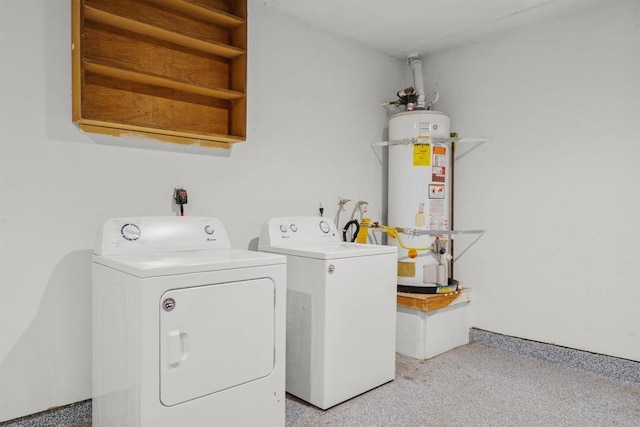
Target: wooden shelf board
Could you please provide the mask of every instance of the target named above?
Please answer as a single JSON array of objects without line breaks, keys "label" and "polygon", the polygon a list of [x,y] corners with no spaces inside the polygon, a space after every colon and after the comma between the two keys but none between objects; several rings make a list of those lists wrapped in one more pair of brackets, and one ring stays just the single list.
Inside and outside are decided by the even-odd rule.
[{"label": "wooden shelf board", "polygon": [[113,123],[97,120],[85,119],[81,119],[76,122],[80,128],[88,132],[106,134],[118,136],[147,136],[157,139],[166,140],[171,137],[170,142],[178,142],[186,144],[191,144],[209,146],[227,146],[227,143],[233,143],[245,141],[243,137],[231,135],[211,134],[203,134],[152,128],[140,126],[117,123]]},{"label": "wooden shelf board", "polygon": [[240,17],[221,11],[209,8],[190,2],[187,0],[148,0],[148,1],[182,13],[188,16],[206,21],[230,29],[237,27],[245,23],[247,21]]},{"label": "wooden shelf board", "polygon": [[239,92],[226,89],[220,89],[208,88],[178,81],[151,74],[147,74],[116,67],[110,66],[87,60],[83,60],[83,64],[84,70],[95,73],[138,83],[163,87],[224,100],[236,100],[244,97],[244,93]]},{"label": "wooden shelf board", "polygon": [[185,47],[231,59],[241,56],[245,54],[245,50],[236,47],[218,43],[208,42],[172,32],[161,28],[107,12],[85,5],[84,10],[85,19],[91,20],[124,30],[128,31]]}]

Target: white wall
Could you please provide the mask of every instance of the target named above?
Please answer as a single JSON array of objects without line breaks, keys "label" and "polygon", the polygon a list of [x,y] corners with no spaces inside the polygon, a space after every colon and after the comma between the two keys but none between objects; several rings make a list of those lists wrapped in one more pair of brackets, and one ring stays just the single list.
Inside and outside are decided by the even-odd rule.
[{"label": "white wall", "polygon": [[[640,3],[634,0],[615,0],[575,6],[571,14],[427,56],[424,62],[425,87],[440,92],[438,108],[452,115],[452,128],[465,136],[488,136],[492,140],[460,158],[456,165],[455,228],[462,229],[486,228],[487,233],[456,265],[457,278],[472,289],[472,326],[500,333],[640,361],[640,279],[639,275],[640,205],[639,192],[640,152]],[[460,146],[459,155],[467,148]]]},{"label": "white wall", "polygon": [[225,224],[235,247],[248,248],[265,220],[278,215],[316,215],[319,199],[324,201],[326,216],[333,217],[338,196],[368,200],[372,217],[382,215],[383,177],[381,165],[369,143],[383,140],[388,118],[379,103],[395,93],[403,64],[345,41],[336,39],[274,14],[257,1],[250,3],[249,45],[248,140],[227,152],[212,150],[206,155],[104,145],[114,139],[83,134],[71,123],[70,0],[1,0],[1,188],[1,310],[0,421],[91,397],[90,323],[90,280],[91,254],[97,227],[109,217],[140,215],[175,215],[171,198],[173,187],[184,186],[190,192],[186,215],[218,216]]},{"label": "white wall", "polygon": [[[383,56],[276,15],[258,1],[250,2],[248,141],[234,146],[231,152],[209,151],[209,155],[181,153],[107,145],[115,139],[82,134],[70,121],[70,9],[69,0],[0,0],[0,159],[1,163],[0,328],[0,421],[91,397],[90,366],[90,263],[94,236],[100,222],[115,216],[175,214],[170,195],[176,185],[189,189],[188,215],[218,216],[227,226],[235,247],[248,247],[267,218],[280,215],[316,214],[318,199],[325,202],[327,216],[333,217],[338,196],[369,200],[371,217],[383,217],[384,174],[370,142],[385,140],[386,114],[378,105],[407,84],[405,67]],[[456,228],[486,228],[489,233],[456,264],[457,277],[474,289],[472,306],[473,327],[640,361],[639,195],[640,85],[640,13],[635,0],[615,0],[579,9],[569,15],[429,56],[423,61],[426,87],[441,92],[438,108],[452,115],[452,128],[465,136],[488,136],[493,140],[458,160],[456,179]]]}]

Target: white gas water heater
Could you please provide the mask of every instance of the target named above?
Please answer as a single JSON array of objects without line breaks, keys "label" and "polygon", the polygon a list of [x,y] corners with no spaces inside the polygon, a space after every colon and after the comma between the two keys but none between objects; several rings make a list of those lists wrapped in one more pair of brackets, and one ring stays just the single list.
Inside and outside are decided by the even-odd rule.
[{"label": "white gas water heater", "polygon": [[[445,113],[424,109],[424,101],[419,98],[415,110],[398,113],[391,117],[389,125],[388,208],[388,224],[399,232],[400,239],[389,239],[389,244],[398,246],[398,290],[407,292],[436,293],[457,290],[451,275],[450,244],[451,217],[453,151],[453,145],[450,133],[450,117]],[[417,57],[410,57],[409,61],[413,69],[416,89],[423,100],[421,65]]]}]

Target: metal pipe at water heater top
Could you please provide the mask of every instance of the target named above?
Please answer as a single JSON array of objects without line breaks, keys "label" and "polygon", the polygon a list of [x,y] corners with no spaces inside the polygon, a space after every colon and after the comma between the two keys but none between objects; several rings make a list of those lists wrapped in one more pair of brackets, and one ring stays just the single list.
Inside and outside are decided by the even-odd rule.
[{"label": "metal pipe at water heater top", "polygon": [[426,105],[423,80],[422,67],[422,63],[417,54],[411,54],[407,57],[413,73],[414,87],[418,94],[418,99],[414,109],[418,110],[422,110],[426,109]]},{"label": "metal pipe at water heater top", "polygon": [[[421,230],[450,230],[451,222],[451,208],[452,180],[451,171],[453,155],[451,142],[439,142],[434,139],[450,139],[450,118],[444,113],[426,110],[398,113],[391,118],[389,126],[388,225],[394,228],[417,231],[401,236],[406,246],[421,248],[432,247],[436,237],[427,233],[420,233]],[[406,250],[398,247],[398,284],[410,286],[438,286],[447,285],[450,271],[450,262],[432,251],[418,251],[417,257]],[[394,239],[390,239],[389,244],[399,245]]]}]

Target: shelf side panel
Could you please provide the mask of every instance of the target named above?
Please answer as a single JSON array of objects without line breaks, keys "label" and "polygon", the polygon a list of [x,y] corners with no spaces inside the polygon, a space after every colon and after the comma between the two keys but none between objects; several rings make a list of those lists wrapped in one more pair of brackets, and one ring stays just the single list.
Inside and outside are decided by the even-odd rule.
[{"label": "shelf side panel", "polygon": [[81,0],[72,0],[72,37],[71,41],[72,57],[72,121],[76,122],[82,118],[82,94],[83,90],[82,77],[82,37],[83,29],[82,8]]},{"label": "shelf side panel", "polygon": [[229,126],[231,133],[232,134],[240,137],[244,140],[246,140],[246,98],[241,98],[243,99],[236,100],[232,102]]}]

